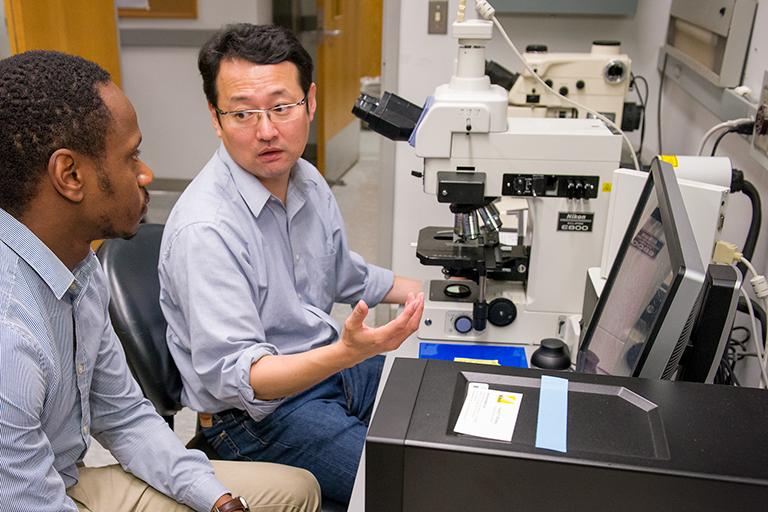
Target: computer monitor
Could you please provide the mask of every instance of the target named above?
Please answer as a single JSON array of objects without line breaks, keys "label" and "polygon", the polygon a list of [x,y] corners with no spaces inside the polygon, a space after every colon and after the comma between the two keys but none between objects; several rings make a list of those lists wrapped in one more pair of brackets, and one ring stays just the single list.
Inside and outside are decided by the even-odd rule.
[{"label": "computer monitor", "polygon": [[683,353],[689,342],[695,320],[699,311],[705,274],[699,253],[672,166],[655,158],[651,165],[650,173],[602,293],[587,327],[578,353],[576,370],[580,372],[663,379],[669,379],[674,376]]},{"label": "computer monitor", "polygon": [[689,343],[681,359],[675,379],[681,381],[713,383],[722,361],[729,342],[739,299],[742,277],[739,271],[735,266],[720,264],[710,264],[707,269],[704,286],[701,293],[700,306],[697,314]]}]

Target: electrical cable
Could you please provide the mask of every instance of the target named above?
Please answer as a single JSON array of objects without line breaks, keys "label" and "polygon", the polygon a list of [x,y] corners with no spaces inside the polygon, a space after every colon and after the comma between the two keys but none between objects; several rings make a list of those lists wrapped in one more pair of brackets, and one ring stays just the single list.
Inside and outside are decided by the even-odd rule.
[{"label": "electrical cable", "polygon": [[698,155],[702,155],[707,142],[710,137],[719,130],[738,127],[739,125],[753,123],[754,119],[748,117],[744,118],[740,118],[726,121],[717,124],[712,127],[705,133],[700,142],[698,150],[696,154]]},{"label": "electrical cable", "polygon": [[[757,298],[762,301],[763,308],[768,311],[768,282],[764,276],[759,274],[749,260],[742,255],[739,257],[739,261],[744,264],[753,276],[750,283]],[[768,344],[764,343],[762,347],[762,353],[760,349],[761,345],[756,340],[756,335],[754,335],[760,367],[765,376],[768,363]],[[756,333],[755,317],[751,302],[746,303],[749,310],[750,310],[753,323],[753,333]],[[766,381],[766,387],[768,387],[768,378]]]},{"label": "electrical cable", "polygon": [[[631,81],[630,86],[633,86],[635,90],[641,105],[641,125],[640,140],[638,149],[636,152],[639,160],[641,160],[646,128],[646,112],[649,89],[647,80],[642,76],[637,76],[630,72]],[[639,85],[636,82],[641,79],[645,87],[645,97],[641,94]]]},{"label": "electrical cable", "polygon": [[[748,299],[751,301],[754,314],[761,327],[761,332],[763,335],[763,341],[765,344],[766,339],[766,311],[756,302],[752,299]],[[744,297],[740,297],[737,306],[737,311],[747,314],[749,313]],[[738,329],[746,329],[743,327],[736,327],[731,331]]]},{"label": "electrical cable", "polygon": [[712,148],[710,156],[715,156],[717,151],[717,149],[722,139],[727,135],[731,133],[738,131],[734,128],[729,128],[721,133],[715,141]]},{"label": "electrical cable", "polygon": [[661,72],[658,91],[657,112],[657,126],[658,148],[658,153],[659,155],[663,154],[662,143],[661,115],[662,109],[662,100],[663,86],[664,82],[668,56],[665,51]]},{"label": "electrical cable", "polygon": [[[761,346],[755,334],[751,337],[754,342],[759,363],[761,379],[761,388],[768,387],[768,373],[766,373],[766,369],[763,363],[764,357]],[[756,334],[757,330],[756,321],[751,302],[743,287],[742,287],[740,291],[745,298],[751,321],[752,328],[752,332]]]},{"label": "electrical cable", "polygon": [[[762,216],[761,198],[757,189],[750,181],[744,180],[743,182],[742,193],[747,196],[751,204],[752,210],[752,217],[745,241],[743,247],[742,253],[744,258],[751,260],[754,255],[754,253],[761,228]],[[746,266],[740,263],[737,266],[744,276],[746,272]]]},{"label": "electrical cable", "polygon": [[634,165],[636,170],[642,170],[636,155],[634,148],[626,135],[615,123],[602,114],[554,91],[531,67],[508,36],[503,27],[494,14],[495,10],[486,0],[476,0],[476,4],[477,12],[485,19],[490,20],[494,23],[505,40],[530,74],[545,90],[569,104],[579,109],[584,110],[602,121],[620,135],[630,150]]}]

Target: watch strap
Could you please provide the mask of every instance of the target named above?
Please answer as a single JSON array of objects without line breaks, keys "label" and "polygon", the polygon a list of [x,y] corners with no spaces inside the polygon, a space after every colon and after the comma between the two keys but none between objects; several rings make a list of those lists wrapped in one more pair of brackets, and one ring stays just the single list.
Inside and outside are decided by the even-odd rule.
[{"label": "watch strap", "polygon": [[250,510],[246,501],[240,496],[236,496],[238,497],[234,497],[228,501],[214,509],[215,512],[233,512],[238,511],[249,512]]}]

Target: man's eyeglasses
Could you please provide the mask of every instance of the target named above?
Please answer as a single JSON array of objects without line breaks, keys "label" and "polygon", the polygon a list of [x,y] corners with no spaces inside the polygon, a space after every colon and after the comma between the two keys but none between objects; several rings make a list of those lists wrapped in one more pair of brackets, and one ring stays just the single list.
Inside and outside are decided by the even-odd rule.
[{"label": "man's eyeglasses", "polygon": [[268,109],[249,109],[229,111],[222,111],[218,107],[214,107],[219,117],[225,118],[233,124],[239,126],[250,126],[258,124],[260,122],[262,115],[266,115],[269,120],[273,123],[282,123],[291,121],[296,119],[300,116],[302,109],[297,107],[305,105],[307,100],[306,95],[302,100],[291,104],[280,104]]}]

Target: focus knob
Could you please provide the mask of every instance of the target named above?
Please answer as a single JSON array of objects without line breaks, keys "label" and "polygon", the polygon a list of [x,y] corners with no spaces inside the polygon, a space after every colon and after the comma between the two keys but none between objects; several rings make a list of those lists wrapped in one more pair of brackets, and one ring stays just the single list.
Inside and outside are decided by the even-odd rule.
[{"label": "focus knob", "polygon": [[488,321],[493,325],[499,327],[504,327],[511,324],[516,318],[517,312],[516,307],[512,301],[505,298],[496,298],[489,303]]}]

